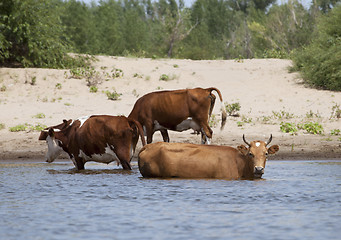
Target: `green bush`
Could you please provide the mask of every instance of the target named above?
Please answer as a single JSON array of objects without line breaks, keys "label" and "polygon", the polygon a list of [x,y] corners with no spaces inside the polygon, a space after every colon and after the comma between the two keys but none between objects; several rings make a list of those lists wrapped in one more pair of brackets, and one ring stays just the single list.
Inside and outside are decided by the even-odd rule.
[{"label": "green bush", "polygon": [[26,124],[20,124],[13,127],[10,127],[9,130],[10,132],[14,132],[25,131],[27,130],[29,125],[25,123]]},{"label": "green bush", "polygon": [[306,130],[308,133],[313,134],[322,134],[324,131],[323,127],[322,126],[322,125],[317,122],[305,122],[307,123],[299,124],[298,123],[298,128],[301,129]]},{"label": "green bush", "polygon": [[298,130],[295,124],[293,123],[289,123],[281,122],[280,126],[280,130],[285,133],[290,133],[292,135],[296,135],[298,131]]},{"label": "green bush", "polygon": [[312,44],[293,53],[292,58],[294,63],[293,70],[300,71],[302,77],[307,84],[318,88],[337,91],[341,91],[341,16],[341,4],[330,11],[330,13],[322,17],[321,18],[318,24],[317,31],[317,38],[313,40]]},{"label": "green bush", "polygon": [[63,10],[60,6],[57,1],[39,0],[41,1],[31,0],[5,0],[0,5],[0,64],[13,65],[27,67],[60,68],[64,68],[76,65],[82,65],[86,62],[84,57],[72,57],[67,54],[71,49],[68,43],[68,39],[65,35],[60,16]]},{"label": "green bush", "polygon": [[230,103],[232,104],[225,103],[225,105],[226,111],[229,116],[239,116],[238,110],[239,112],[241,108],[240,103],[236,102],[237,103]]},{"label": "green bush", "polygon": [[109,100],[115,100],[113,101],[118,100],[120,100],[120,95],[121,97],[122,93],[117,93],[115,89],[113,92],[111,92],[107,90],[106,92],[105,90],[105,93],[107,96]]}]

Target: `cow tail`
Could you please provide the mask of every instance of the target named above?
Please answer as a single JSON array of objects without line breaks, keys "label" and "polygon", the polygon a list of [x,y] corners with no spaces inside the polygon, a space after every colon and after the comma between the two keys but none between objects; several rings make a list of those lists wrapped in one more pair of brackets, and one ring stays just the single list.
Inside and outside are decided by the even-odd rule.
[{"label": "cow tail", "polygon": [[145,146],[146,144],[145,138],[144,136],[144,132],[142,127],[140,123],[137,121],[133,119],[129,118],[129,121],[133,122],[137,128],[142,142],[142,145]]},{"label": "cow tail", "polygon": [[223,130],[226,123],[227,117],[227,115],[225,105],[223,101],[223,99],[220,91],[219,90],[219,89],[213,87],[211,88],[206,89],[209,90],[211,95],[212,91],[216,91],[219,97],[221,105],[222,119],[221,124],[221,128],[219,129]]}]

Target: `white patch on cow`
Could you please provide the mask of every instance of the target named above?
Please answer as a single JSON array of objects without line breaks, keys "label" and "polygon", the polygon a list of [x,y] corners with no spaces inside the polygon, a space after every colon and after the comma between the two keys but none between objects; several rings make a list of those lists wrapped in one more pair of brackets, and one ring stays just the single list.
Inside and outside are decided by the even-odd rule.
[{"label": "white patch on cow", "polygon": [[109,164],[110,163],[114,161],[117,161],[119,164],[119,160],[117,156],[113,150],[110,148],[114,146],[112,146],[110,147],[107,143],[107,147],[105,149],[105,153],[101,154],[93,154],[89,156],[85,154],[81,149],[78,156],[82,158],[86,161],[92,161]]},{"label": "white patch on cow", "polygon": [[258,147],[260,146],[260,142],[256,142],[255,144],[257,148]]},{"label": "white patch on cow", "polygon": [[[200,131],[200,126],[194,121],[189,117],[181,122],[181,123],[176,126],[175,131],[181,132],[189,129],[193,129],[195,131]],[[169,128],[167,128],[159,124],[159,122],[155,120],[154,123],[154,131],[163,130],[169,130]]]},{"label": "white patch on cow", "polygon": [[54,138],[55,137],[47,136],[46,141],[48,146],[48,150],[46,154],[46,161],[50,163],[53,162],[62,152],[63,150],[58,143],[60,141]]},{"label": "white patch on cow", "polygon": [[[81,128],[84,123],[88,120],[90,116],[85,116],[78,118],[79,119],[76,119],[80,121],[80,125],[79,128]],[[73,121],[71,124],[72,126]]]}]

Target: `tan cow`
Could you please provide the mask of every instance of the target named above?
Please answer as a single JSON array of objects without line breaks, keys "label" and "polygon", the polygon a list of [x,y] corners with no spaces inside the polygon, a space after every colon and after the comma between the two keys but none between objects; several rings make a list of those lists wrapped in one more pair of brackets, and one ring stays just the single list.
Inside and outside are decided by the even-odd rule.
[{"label": "tan cow", "polygon": [[213,109],[216,97],[212,94],[212,90],[217,92],[222,105],[221,109],[222,113],[222,117],[221,130],[224,126],[226,121],[226,111],[223,102],[222,96],[220,92],[217,88],[209,88],[205,89],[201,88],[197,88],[193,89],[188,89],[169,91],[160,91],[147,94],[137,100],[128,118],[132,118],[140,122],[144,129],[147,136],[147,143],[151,143],[153,135],[155,131],[160,131],[165,142],[169,142],[169,136],[167,130],[180,131],[191,129],[202,134],[202,143],[207,143],[209,144],[212,137],[212,130],[209,126],[208,121]]},{"label": "tan cow", "polygon": [[137,121],[122,116],[92,115],[94,116],[80,118],[74,121],[68,121],[64,120],[63,123],[49,128],[41,132],[39,140],[46,140],[48,147],[47,158],[47,162],[51,162],[55,160],[63,150],[68,154],[78,170],[84,169],[84,164],[89,161],[93,161],[105,163],[116,161],[122,164],[123,169],[131,169],[130,162],[133,156],[139,136],[141,137],[142,145],[146,145],[142,127]]},{"label": "tan cow", "polygon": [[138,157],[138,161],[139,169],[143,177],[149,177],[170,178],[174,177],[183,178],[210,178],[233,179],[248,179],[261,178],[264,172],[267,155],[276,153],[279,149],[278,145],[274,145],[269,148],[266,147],[272,141],[272,134],[267,142],[261,141],[253,141],[248,144],[243,134],[243,139],[247,146],[242,145],[235,148],[227,146],[207,145],[203,145],[183,143],[169,143],[161,142],[149,144],[143,147],[140,151]]}]

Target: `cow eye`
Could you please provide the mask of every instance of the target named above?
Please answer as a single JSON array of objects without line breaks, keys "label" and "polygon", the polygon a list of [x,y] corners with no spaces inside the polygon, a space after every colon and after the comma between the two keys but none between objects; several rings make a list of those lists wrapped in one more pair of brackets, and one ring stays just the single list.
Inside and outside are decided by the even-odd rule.
[{"label": "cow eye", "polygon": [[250,152],[249,151],[249,156],[251,157],[255,156]]},{"label": "cow eye", "polygon": [[266,152],[265,155],[268,155],[268,152]]}]

